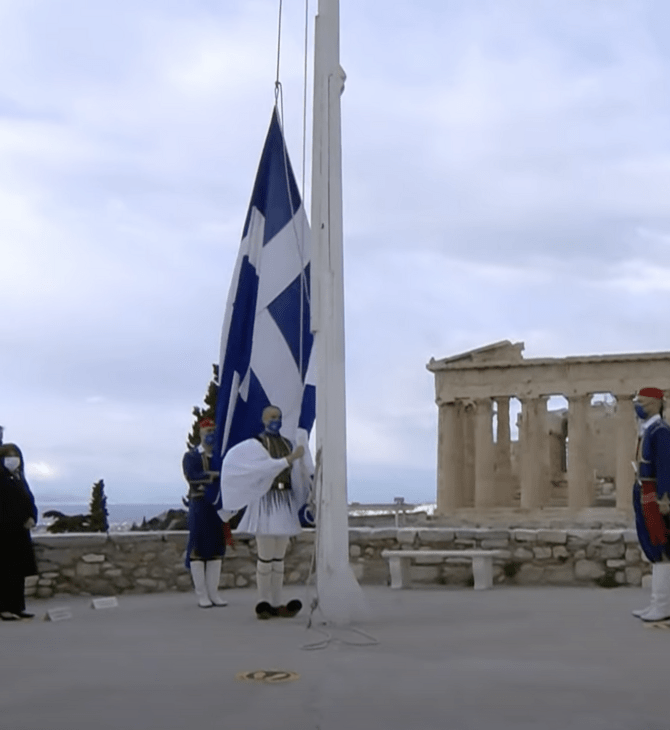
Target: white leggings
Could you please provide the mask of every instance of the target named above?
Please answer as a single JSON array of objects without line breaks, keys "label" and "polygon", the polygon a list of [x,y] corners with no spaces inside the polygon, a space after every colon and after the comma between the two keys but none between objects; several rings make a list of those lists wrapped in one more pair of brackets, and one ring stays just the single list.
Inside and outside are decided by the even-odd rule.
[{"label": "white leggings", "polygon": [[258,559],[257,564],[257,581],[259,600],[269,602],[276,607],[280,606],[281,602],[284,573],[284,557],[289,541],[289,537],[285,536],[256,535]]},{"label": "white leggings", "polygon": [[271,561],[283,560],[289,543],[289,536],[256,535],[258,559],[264,562]]}]

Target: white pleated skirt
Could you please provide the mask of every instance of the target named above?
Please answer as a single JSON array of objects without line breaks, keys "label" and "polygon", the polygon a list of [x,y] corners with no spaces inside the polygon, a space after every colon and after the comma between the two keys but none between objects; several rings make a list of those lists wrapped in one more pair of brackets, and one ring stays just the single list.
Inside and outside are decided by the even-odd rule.
[{"label": "white pleated skirt", "polygon": [[238,526],[237,531],[257,535],[293,536],[300,534],[302,530],[298,516],[298,512],[301,505],[297,505],[295,495],[291,494],[289,499],[278,503],[272,500],[269,492],[260,499],[249,504]]}]

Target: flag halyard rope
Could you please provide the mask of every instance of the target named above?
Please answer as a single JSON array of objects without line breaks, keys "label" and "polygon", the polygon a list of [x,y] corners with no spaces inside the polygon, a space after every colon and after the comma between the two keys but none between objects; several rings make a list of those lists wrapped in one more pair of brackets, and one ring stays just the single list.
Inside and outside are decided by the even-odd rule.
[{"label": "flag halyard rope", "polygon": [[275,94],[277,94],[278,87],[280,86],[280,69],[281,47],[281,36],[282,14],[283,0],[279,0],[278,25],[277,55],[276,73],[275,88]]},{"label": "flag halyard rope", "polygon": [[[288,153],[284,132],[283,86],[280,80],[281,36],[283,0],[279,0],[277,56],[275,87],[275,106],[279,120],[283,143],[283,153],[284,169],[291,210],[293,210],[294,204],[289,178]],[[300,307],[299,346],[299,370],[304,382],[306,375],[304,368],[303,357],[304,341],[303,334],[304,304],[305,300],[311,306],[305,271],[305,263],[304,254],[299,244],[300,236],[296,226],[296,220],[293,216],[291,220],[294,233],[294,240],[299,257],[301,270],[300,276],[301,282]],[[309,0],[306,0],[305,33],[305,52],[303,90],[303,108],[302,173],[302,205],[304,206],[305,153],[306,139],[307,60],[308,14],[308,6]]]}]

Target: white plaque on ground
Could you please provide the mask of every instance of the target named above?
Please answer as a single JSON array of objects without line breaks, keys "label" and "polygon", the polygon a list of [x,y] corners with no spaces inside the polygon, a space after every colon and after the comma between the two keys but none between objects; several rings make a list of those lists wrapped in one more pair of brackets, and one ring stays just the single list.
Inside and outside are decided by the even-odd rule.
[{"label": "white plaque on ground", "polygon": [[104,597],[102,598],[93,599],[92,602],[91,607],[95,609],[105,609],[118,607],[118,601],[116,597]]},{"label": "white plaque on ground", "polygon": [[72,614],[71,610],[67,607],[59,607],[47,611],[44,617],[44,621],[50,621],[54,622],[59,621],[72,619]]}]

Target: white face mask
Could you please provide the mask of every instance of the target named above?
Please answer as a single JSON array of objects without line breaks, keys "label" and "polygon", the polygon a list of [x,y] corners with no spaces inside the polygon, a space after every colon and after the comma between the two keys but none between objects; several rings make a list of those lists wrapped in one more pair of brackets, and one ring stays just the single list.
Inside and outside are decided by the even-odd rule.
[{"label": "white face mask", "polygon": [[14,471],[18,469],[20,465],[20,461],[19,457],[14,456],[10,457],[4,457],[4,466],[10,471]]}]

